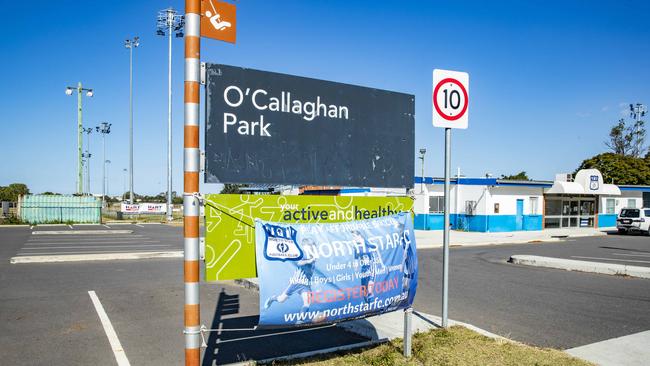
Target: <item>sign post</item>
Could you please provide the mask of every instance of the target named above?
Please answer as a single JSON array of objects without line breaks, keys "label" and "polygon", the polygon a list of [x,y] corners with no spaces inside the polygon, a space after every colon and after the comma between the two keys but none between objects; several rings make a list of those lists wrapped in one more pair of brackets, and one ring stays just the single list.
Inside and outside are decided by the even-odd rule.
[{"label": "sign post", "polygon": [[469,77],[468,73],[435,69],[433,73],[433,93],[432,97],[433,109],[433,126],[445,128],[445,151],[444,174],[444,189],[443,252],[442,297],[442,325],[445,329],[448,325],[448,285],[449,263],[449,240],[450,180],[451,148],[451,128],[466,129],[468,125]]}]

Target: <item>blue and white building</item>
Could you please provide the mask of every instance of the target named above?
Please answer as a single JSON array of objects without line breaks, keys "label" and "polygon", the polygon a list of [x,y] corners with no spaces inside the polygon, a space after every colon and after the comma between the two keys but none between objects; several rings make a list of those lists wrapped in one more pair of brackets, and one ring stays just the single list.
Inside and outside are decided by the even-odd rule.
[{"label": "blue and white building", "polygon": [[[459,230],[485,232],[496,232],[538,230],[557,228],[598,228],[615,226],[617,216],[622,208],[633,208],[650,207],[650,186],[636,186],[608,184],[603,181],[602,174],[596,169],[579,170],[574,178],[571,174],[558,174],[554,181],[516,181],[491,178],[471,178],[459,177],[451,179],[450,196],[450,222],[453,230]],[[415,200],[415,228],[425,230],[442,230],[444,202],[443,178],[416,177],[414,190]]]}]

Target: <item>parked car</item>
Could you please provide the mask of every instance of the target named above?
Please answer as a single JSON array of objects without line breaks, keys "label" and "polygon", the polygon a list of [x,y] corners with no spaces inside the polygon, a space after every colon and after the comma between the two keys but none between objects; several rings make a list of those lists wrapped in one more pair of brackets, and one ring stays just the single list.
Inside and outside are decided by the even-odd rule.
[{"label": "parked car", "polygon": [[650,234],[650,208],[644,208],[640,209],[634,208],[626,208],[621,210],[617,220],[617,228],[619,233],[623,234],[631,232],[642,232],[646,234]]}]

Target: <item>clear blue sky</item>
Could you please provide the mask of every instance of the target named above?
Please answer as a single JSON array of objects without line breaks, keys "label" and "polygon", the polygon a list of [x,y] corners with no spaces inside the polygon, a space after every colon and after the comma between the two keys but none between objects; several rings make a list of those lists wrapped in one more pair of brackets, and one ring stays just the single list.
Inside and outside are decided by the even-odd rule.
[{"label": "clear blue sky", "polygon": [[[470,129],[453,133],[453,165],[469,176],[509,174],[524,170],[535,179],[552,179],[556,172],[573,171],[583,159],[603,151],[608,130],[632,102],[650,103],[650,2],[613,1],[409,1],[262,1],[242,0],[238,2],[239,42],[234,46],[210,40],[202,40],[202,60],[412,93],[416,95],[416,148],[427,147],[426,175],[442,175],[443,132],[431,126],[431,72],[435,67],[470,72]],[[123,187],[122,169],[128,166],[128,53],[123,44],[125,37],[141,36],[141,46],[135,52],[135,190],[139,193],[156,193],[166,190],[166,41],[155,34],[155,13],[168,5],[183,10],[183,1],[37,1],[4,3],[5,24],[0,63],[1,141],[0,186],[15,182],[26,182],[34,192],[51,191],[70,193],[75,189],[76,149],[76,99],[65,95],[64,88],[79,81],[95,89],[95,98],[84,98],[85,125],[95,126],[102,121],[113,123],[113,131],[107,139],[111,194],[117,194]],[[174,39],[174,189],[182,191],[182,118],[183,40]],[[93,191],[99,192],[101,183],[99,135],[91,135]]]}]

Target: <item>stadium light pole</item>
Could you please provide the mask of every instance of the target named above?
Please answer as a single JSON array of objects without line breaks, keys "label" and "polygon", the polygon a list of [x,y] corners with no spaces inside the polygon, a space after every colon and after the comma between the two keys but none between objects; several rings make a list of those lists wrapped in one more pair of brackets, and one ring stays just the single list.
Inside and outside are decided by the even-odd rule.
[{"label": "stadium light pole", "polygon": [[93,89],[83,88],[80,81],[75,88],[70,86],[66,87],[65,93],[69,96],[73,94],[73,90],[77,90],[77,103],[78,101],[77,110],[78,119],[77,123],[78,147],[77,145],[78,154],[77,177],[77,194],[83,194],[83,166],[82,162],[83,158],[82,153],[83,146],[82,139],[82,93],[86,90],[86,96],[91,97],[94,95]]},{"label": "stadium light pole", "polygon": [[82,126],[82,131],[87,134],[87,147],[84,156],[86,159],[86,190],[89,195],[91,195],[90,188],[90,159],[92,155],[90,152],[90,134],[92,133],[93,129],[94,128],[83,128]]},{"label": "stadium light pole", "polygon": [[[105,179],[106,195],[108,197],[110,197],[109,184],[109,168],[106,168],[106,175]],[[104,162],[105,166],[107,164],[111,165],[111,160],[105,160]]]},{"label": "stadium light pole", "polygon": [[420,155],[419,158],[421,161],[421,193],[423,193],[424,177],[424,161],[426,152],[426,148],[421,148],[419,151]]},{"label": "stadium light pole", "polygon": [[127,191],[127,174],[128,170],[127,168],[123,168],[123,188],[122,192],[123,192],[121,196],[122,196],[122,201],[124,201],[125,200],[124,196]]},{"label": "stadium light pole", "polygon": [[157,21],[157,29],[156,34],[162,36],[168,36],[168,117],[167,126],[168,130],[167,139],[167,213],[166,211],[167,221],[173,221],[172,210],[172,34],[174,33],[176,37],[183,37],[184,16],[179,14],[171,7],[158,12]]},{"label": "stadium light pole", "polygon": [[102,148],[103,152],[102,181],[102,200],[103,202],[106,195],[106,162],[107,162],[106,158],[105,139],[106,135],[110,133],[111,124],[106,122],[102,122],[99,126],[95,127],[96,131],[102,134]]},{"label": "stadium light pole", "polygon": [[[639,103],[629,105],[630,109],[630,117],[634,118],[636,122],[635,127],[635,131],[638,135],[640,133],[641,123],[641,118],[644,117],[647,112],[646,106],[640,103]],[[643,147],[642,146],[643,141],[637,138],[636,140],[635,149],[638,154],[641,155]]]},{"label": "stadium light pole", "polygon": [[139,37],[135,37],[132,39],[125,39],[125,48],[129,49],[129,88],[130,92],[129,103],[129,130],[130,142],[129,146],[130,150],[129,157],[130,155],[129,170],[130,175],[129,182],[129,203],[133,204],[133,133],[133,49],[139,46]]}]

